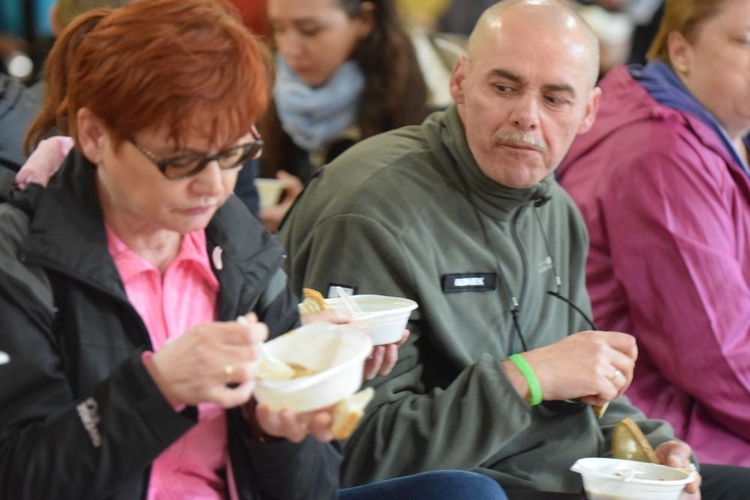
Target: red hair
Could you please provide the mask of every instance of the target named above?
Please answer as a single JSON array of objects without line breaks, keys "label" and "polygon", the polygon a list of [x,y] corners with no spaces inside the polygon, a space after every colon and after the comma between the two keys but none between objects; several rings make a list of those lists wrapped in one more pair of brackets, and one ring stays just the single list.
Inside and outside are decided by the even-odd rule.
[{"label": "red hair", "polygon": [[75,120],[78,110],[86,107],[106,123],[118,143],[141,130],[164,126],[179,149],[189,134],[205,133],[228,144],[246,134],[265,111],[272,82],[271,61],[266,49],[225,6],[219,6],[215,0],[136,0],[116,10],[98,9],[82,15],[65,30],[52,49],[47,61],[45,80],[47,93],[42,111],[27,135],[26,148],[30,149],[54,129],[77,140]]}]

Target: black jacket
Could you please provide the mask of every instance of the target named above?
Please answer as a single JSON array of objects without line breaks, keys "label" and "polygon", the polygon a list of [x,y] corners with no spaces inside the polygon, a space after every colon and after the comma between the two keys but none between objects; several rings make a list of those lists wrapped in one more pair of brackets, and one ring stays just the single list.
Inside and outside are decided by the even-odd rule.
[{"label": "black jacket", "polygon": [[[195,408],[176,413],[159,392],[140,360],[142,351],[151,347],[146,327],[128,300],[118,272],[108,252],[102,216],[93,183],[92,165],[74,150],[46,190],[35,186],[25,192],[5,192],[11,203],[0,204],[0,350],[10,354],[11,363],[0,366],[0,499],[145,499],[151,461],[195,424]],[[265,231],[234,196],[217,213],[206,231],[209,256],[217,246],[223,248],[221,269],[213,269],[220,283],[218,313],[220,320],[232,320],[242,313],[254,310],[275,336],[299,324],[296,301],[280,268],[284,255],[275,238]],[[298,445],[284,441],[263,444],[252,439],[238,409],[227,411],[229,449],[239,498],[318,499],[335,497],[340,456],[333,446],[309,438]]]}]

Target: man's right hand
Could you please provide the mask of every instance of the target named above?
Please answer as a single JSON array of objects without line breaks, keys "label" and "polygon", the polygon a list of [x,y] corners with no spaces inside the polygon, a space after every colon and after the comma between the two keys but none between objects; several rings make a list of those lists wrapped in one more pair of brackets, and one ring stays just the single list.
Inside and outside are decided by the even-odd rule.
[{"label": "man's right hand", "polygon": [[[544,400],[580,399],[586,403],[594,405],[604,404],[622,395],[631,383],[638,352],[635,338],[625,333],[601,331],[583,331],[569,336],[551,345],[525,352],[521,354],[532,369],[541,387]],[[529,389],[524,378],[512,362],[507,360],[502,362],[501,366],[516,390],[524,398],[528,396]]]}]

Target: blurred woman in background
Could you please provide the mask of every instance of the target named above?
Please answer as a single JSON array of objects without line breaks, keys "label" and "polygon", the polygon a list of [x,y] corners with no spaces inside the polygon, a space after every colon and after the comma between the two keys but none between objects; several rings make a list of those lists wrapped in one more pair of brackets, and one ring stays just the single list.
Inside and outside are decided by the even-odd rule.
[{"label": "blurred woman in background", "polygon": [[258,127],[267,145],[261,163],[261,177],[278,177],[286,183],[287,192],[282,204],[261,210],[261,217],[270,229],[275,230],[301,188],[318,167],[328,162],[359,140],[396,127],[420,123],[428,112],[428,91],[417,60],[414,49],[391,0],[268,0],[268,14],[276,50],[277,77],[273,99],[268,114]]},{"label": "blurred woman in background", "polygon": [[630,332],[638,338],[639,359],[628,395],[649,416],[670,421],[679,437],[691,443],[702,462],[750,466],[750,307],[750,171],[748,167],[748,133],[750,129],[750,0],[667,0],[662,24],[648,54],[649,64],[615,69],[601,81],[602,95],[597,121],[590,132],[577,138],[558,173],[562,184],[579,204],[590,233],[590,251],[587,266],[587,281],[597,324],[602,329]]}]

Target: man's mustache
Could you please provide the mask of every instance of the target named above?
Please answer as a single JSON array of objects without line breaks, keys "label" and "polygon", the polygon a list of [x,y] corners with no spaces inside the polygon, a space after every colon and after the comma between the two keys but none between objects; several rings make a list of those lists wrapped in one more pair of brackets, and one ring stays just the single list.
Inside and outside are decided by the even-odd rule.
[{"label": "man's mustache", "polygon": [[510,131],[512,132],[503,132],[497,135],[493,138],[493,142],[497,145],[502,145],[514,147],[524,147],[533,149],[541,153],[547,153],[547,146],[540,140],[529,134],[520,133]]}]

